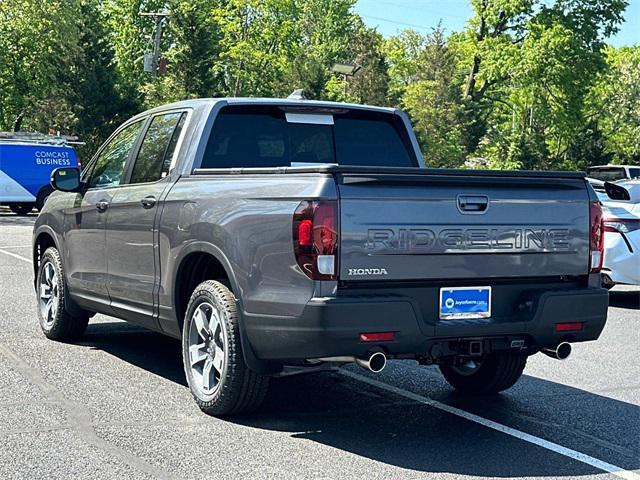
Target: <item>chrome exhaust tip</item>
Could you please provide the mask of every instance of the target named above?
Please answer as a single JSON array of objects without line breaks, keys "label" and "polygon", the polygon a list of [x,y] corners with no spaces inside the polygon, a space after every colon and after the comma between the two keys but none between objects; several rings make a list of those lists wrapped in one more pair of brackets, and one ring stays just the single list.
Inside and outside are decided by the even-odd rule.
[{"label": "chrome exhaust tip", "polygon": [[367,356],[361,357],[356,357],[355,362],[357,365],[374,373],[378,373],[382,371],[385,367],[387,362],[387,356],[382,352],[373,352]]},{"label": "chrome exhaust tip", "polygon": [[572,352],[572,348],[569,342],[562,342],[554,349],[546,349],[548,348],[541,349],[541,352],[550,357],[556,359],[560,360],[564,360],[568,358]]}]

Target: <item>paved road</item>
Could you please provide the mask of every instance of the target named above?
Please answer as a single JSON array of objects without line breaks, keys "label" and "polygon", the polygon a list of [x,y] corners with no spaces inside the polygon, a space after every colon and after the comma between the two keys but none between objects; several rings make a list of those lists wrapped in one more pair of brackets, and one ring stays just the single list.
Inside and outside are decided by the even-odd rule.
[{"label": "paved road", "polygon": [[617,288],[612,292],[609,322],[599,342],[577,345],[571,358],[561,363],[539,354],[530,359],[523,378],[512,390],[493,398],[466,398],[453,394],[434,367],[421,367],[411,362],[393,362],[381,375],[370,376],[355,368],[312,376],[276,380],[263,409],[256,414],[225,420],[205,416],[197,409],[184,382],[178,342],[102,315],[93,320],[82,343],[71,345],[47,341],[40,332],[36,318],[29,244],[34,217],[18,218],[0,209],[0,478],[136,478],[332,478],[454,479],[465,478],[640,478],[640,289]]}]

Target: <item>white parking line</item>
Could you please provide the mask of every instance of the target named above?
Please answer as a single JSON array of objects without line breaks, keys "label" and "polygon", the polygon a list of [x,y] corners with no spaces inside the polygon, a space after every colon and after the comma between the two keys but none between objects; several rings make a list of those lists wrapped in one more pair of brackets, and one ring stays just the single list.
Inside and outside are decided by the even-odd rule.
[{"label": "white parking line", "polygon": [[32,260],[26,257],[21,256],[11,252],[0,249],[0,253],[2,253],[15,258],[21,260],[30,264],[32,263]]},{"label": "white parking line", "polygon": [[0,248],[5,249],[22,248],[31,248],[31,245],[11,245],[9,246],[0,246]]},{"label": "white parking line", "polygon": [[356,380],[390,392],[395,394],[449,413],[519,439],[573,459],[626,480],[640,480],[640,475],[636,473],[598,459],[577,451],[526,433],[446,404],[370,378],[347,370],[339,369],[341,374]]}]

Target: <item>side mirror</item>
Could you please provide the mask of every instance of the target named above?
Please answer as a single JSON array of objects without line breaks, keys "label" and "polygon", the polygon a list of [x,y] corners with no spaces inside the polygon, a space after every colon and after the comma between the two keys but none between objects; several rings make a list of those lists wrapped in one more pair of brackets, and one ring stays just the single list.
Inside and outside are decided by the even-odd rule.
[{"label": "side mirror", "polygon": [[604,187],[608,197],[613,200],[626,201],[630,200],[630,194],[628,190],[621,186],[610,182],[605,182]]},{"label": "side mirror", "polygon": [[77,168],[57,168],[52,171],[50,183],[53,189],[65,192],[74,192],[79,190],[80,184],[80,170]]}]

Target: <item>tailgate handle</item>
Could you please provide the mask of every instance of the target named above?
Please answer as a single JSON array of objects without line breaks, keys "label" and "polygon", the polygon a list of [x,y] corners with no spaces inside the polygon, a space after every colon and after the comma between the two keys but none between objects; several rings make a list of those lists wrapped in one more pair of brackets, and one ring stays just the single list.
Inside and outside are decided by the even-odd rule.
[{"label": "tailgate handle", "polygon": [[461,213],[474,213],[479,214],[484,213],[487,211],[489,204],[489,197],[485,195],[458,195],[457,200],[457,207]]}]

